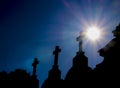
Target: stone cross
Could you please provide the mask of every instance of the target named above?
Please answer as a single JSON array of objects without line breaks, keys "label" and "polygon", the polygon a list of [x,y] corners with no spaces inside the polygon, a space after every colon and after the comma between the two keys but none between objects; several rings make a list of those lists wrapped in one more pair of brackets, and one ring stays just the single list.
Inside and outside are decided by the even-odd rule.
[{"label": "stone cross", "polygon": [[55,51],[53,51],[53,53],[55,56],[54,62],[54,66],[57,66],[58,64],[58,55],[61,51],[62,50],[58,47],[60,46],[56,46]]},{"label": "stone cross", "polygon": [[83,36],[83,32],[80,32],[80,34],[76,39],[77,42],[78,40],[79,44],[79,49],[78,53],[82,53],[83,52],[82,47],[82,42],[83,44],[82,40],[84,35]]},{"label": "stone cross", "polygon": [[40,62],[36,59],[38,58],[35,58],[33,64],[32,62],[33,69],[33,73],[34,77],[36,74],[36,70],[37,64]]}]

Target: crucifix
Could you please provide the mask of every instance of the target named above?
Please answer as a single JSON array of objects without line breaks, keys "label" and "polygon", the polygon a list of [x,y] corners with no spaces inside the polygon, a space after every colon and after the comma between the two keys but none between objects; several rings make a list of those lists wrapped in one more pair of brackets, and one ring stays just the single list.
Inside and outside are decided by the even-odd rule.
[{"label": "crucifix", "polygon": [[53,53],[55,56],[54,62],[54,66],[57,66],[58,64],[58,55],[61,51],[62,50],[58,47],[60,46],[56,46],[55,51],[53,51]]},{"label": "crucifix", "polygon": [[82,53],[83,52],[82,47],[82,42],[83,44],[82,39],[84,37],[83,32],[80,32],[80,34],[76,39],[79,43],[79,49],[78,53]]},{"label": "crucifix", "polygon": [[36,74],[36,70],[37,64],[40,62],[36,59],[38,58],[35,58],[33,64],[32,62],[33,70],[33,76],[37,75]]}]

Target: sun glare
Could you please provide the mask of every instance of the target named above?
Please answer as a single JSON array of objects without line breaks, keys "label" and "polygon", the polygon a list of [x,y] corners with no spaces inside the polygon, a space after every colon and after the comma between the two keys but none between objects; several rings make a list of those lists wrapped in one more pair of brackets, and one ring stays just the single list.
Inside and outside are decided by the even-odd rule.
[{"label": "sun glare", "polygon": [[85,34],[87,38],[93,41],[99,40],[101,36],[101,33],[99,28],[92,26],[94,27],[89,27],[86,32],[86,34]]}]

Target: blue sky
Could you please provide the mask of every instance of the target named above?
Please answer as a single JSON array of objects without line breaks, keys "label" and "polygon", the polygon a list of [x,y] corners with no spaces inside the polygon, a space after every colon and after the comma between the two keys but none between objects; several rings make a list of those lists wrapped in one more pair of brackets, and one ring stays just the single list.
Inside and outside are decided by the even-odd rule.
[{"label": "blue sky", "polygon": [[88,58],[89,64],[90,67],[94,68],[96,64],[100,63],[103,59],[104,58],[100,57],[97,51],[101,48],[105,46],[113,37],[112,32],[115,28],[120,22],[120,1],[118,0],[18,0],[0,0],[0,71],[4,70],[9,72],[12,71],[17,68],[21,68],[26,70],[31,73],[32,72],[32,68],[31,64],[36,56],[38,58],[40,62],[37,69],[37,74],[40,81],[40,85],[41,85],[48,75],[48,71],[52,68],[54,57],[52,53],[55,48],[56,45],[59,45],[61,49],[61,53],[59,55],[59,67],[62,72],[62,78],[64,79],[65,76],[67,72],[72,65],[72,60],[78,50],[78,42],[76,42],[76,37],[78,37],[80,31],[84,31],[86,26],[95,25],[99,26],[103,32],[102,40],[99,41],[93,44],[91,41],[86,41],[88,40],[83,39],[83,49],[85,53],[85,54]]}]

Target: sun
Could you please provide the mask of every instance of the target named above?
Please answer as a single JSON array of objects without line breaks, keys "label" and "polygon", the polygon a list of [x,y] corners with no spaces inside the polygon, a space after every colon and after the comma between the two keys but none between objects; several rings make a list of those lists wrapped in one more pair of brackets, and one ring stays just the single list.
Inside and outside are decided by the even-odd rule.
[{"label": "sun", "polygon": [[89,39],[93,41],[99,40],[101,36],[101,33],[99,28],[95,26],[94,26],[87,28],[87,29],[85,33],[85,36]]}]

